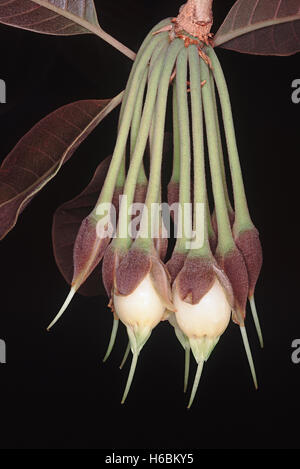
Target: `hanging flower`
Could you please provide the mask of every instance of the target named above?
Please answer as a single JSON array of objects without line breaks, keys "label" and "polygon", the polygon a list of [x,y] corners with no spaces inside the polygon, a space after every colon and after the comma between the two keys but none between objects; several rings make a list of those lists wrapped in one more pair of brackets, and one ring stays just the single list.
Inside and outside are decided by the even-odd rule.
[{"label": "hanging flower", "polygon": [[[204,2],[200,10],[194,0],[189,0],[176,19],[165,19],[150,31],[136,56],[123,98],[115,147],[105,181],[94,210],[84,221],[78,233],[74,250],[75,279],[69,296],[51,326],[62,314],[76,290],[88,276],[102,258],[102,277],[113,314],[113,327],[104,362],[112,351],[120,321],[126,327],[129,341],[121,367],[131,350],[133,358],[122,402],[126,399],[133,378],[139,355],[155,327],[162,321],[168,319],[185,351],[184,391],[188,384],[190,349],[198,365],[189,404],[190,408],[195,396],[203,366],[227,327],[231,316],[240,328],[254,382],[257,387],[255,370],[245,328],[246,302],[249,297],[261,343],[262,339],[253,295],[261,264],[261,253],[258,235],[249,215],[235,138],[229,98],[223,72],[212,46],[210,30],[212,23],[211,2]],[[162,202],[162,170],[164,137],[169,91],[173,89],[172,106],[173,128],[173,169],[167,192],[175,230],[175,244],[168,261],[163,265],[168,246],[163,217],[160,212],[153,211],[153,207]],[[227,145],[233,191],[233,206],[228,189],[216,95],[217,89],[219,96]],[[117,224],[107,237],[107,223],[112,219],[110,212],[103,209],[108,203],[117,209]],[[139,218],[135,218],[131,209],[133,203],[139,204]],[[150,164],[149,175],[144,169],[148,146]],[[206,174],[209,169],[211,186],[206,184]],[[213,197],[214,207],[208,202]],[[208,151],[206,156],[205,139]]]}]

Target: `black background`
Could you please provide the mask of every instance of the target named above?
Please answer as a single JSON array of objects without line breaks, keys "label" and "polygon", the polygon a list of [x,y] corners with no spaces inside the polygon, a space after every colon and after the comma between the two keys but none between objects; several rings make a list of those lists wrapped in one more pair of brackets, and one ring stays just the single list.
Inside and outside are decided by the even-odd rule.
[{"label": "black background", "polygon": [[[51,243],[51,220],[57,206],[78,194],[88,182],[99,161],[111,153],[115,141],[117,113],[112,113],[89,137],[57,176],[34,200],[21,216],[16,227],[1,243],[0,336],[7,343],[7,364],[0,366],[0,447],[7,449],[72,449],[174,448],[179,449],[246,449],[299,448],[300,390],[300,366],[291,362],[292,340],[300,336],[298,252],[299,124],[300,105],[291,102],[291,82],[300,76],[299,55],[284,58],[250,56],[220,49],[218,53],[227,78],[231,96],[241,160],[251,215],[260,232],[264,251],[264,266],[255,293],[265,339],[265,349],[260,351],[250,313],[247,325],[258,375],[259,391],[254,391],[238,328],[231,324],[205,367],[198,395],[191,411],[186,411],[186,398],[183,394],[183,352],[171,328],[165,323],[156,328],[142,354],[130,395],[125,406],[119,404],[127,376],[128,366],[121,372],[118,368],[126,343],[125,330],[121,331],[111,358],[104,366],[101,362],[108,342],[112,317],[106,306],[107,299],[76,296],[63,318],[50,334],[45,328],[64,299],[68,289],[55,264]],[[93,35],[64,38],[41,35],[0,25],[0,77],[7,82],[7,104],[0,104],[0,158],[4,158],[23,134],[48,113],[62,105],[80,99],[113,97],[125,86],[132,61]],[[135,51],[150,28],[163,18],[176,15],[183,0],[146,0],[95,1],[102,27]],[[215,31],[234,1],[215,0]]]}]

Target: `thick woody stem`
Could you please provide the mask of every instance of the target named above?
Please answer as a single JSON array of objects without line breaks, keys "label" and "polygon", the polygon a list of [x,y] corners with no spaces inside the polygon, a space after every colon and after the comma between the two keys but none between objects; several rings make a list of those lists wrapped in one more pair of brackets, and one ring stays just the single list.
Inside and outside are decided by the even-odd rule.
[{"label": "thick woody stem", "polygon": [[213,0],[192,0],[195,6],[195,16],[198,23],[199,24],[205,25],[210,23],[212,24],[213,23],[213,19],[212,6]]},{"label": "thick woody stem", "polygon": [[186,4],[182,8],[176,20],[177,28],[184,30],[193,35],[197,37],[202,38],[208,37],[213,23],[213,17],[212,6],[213,0],[188,0]]}]

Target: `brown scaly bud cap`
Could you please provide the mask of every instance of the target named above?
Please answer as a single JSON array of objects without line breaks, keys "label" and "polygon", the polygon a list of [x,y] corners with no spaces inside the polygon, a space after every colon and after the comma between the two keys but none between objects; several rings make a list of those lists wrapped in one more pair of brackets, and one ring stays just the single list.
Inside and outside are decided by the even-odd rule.
[{"label": "brown scaly bud cap", "polygon": [[171,259],[166,263],[166,267],[170,275],[171,285],[174,281],[181,270],[183,268],[187,254],[185,253],[181,253],[173,252]]},{"label": "brown scaly bud cap", "polygon": [[229,279],[224,270],[220,267],[215,259],[213,259],[213,261],[212,265],[216,276],[217,276],[218,280],[224,289],[227,299],[227,300],[231,307],[231,309],[234,309],[234,301],[235,303],[234,296],[232,286]]},{"label": "brown scaly bud cap", "polygon": [[[94,219],[92,213],[85,218],[83,220],[80,227],[74,244],[73,255],[74,272],[71,286],[72,284],[77,290],[81,284],[82,285],[101,260],[107,247],[110,242],[111,238],[107,236],[101,238],[101,231],[106,227],[101,227],[97,226],[97,221]],[[120,187],[114,190],[112,201],[112,204],[115,209],[117,218],[119,208],[119,196],[122,192],[122,188]]]},{"label": "brown scaly bud cap", "polygon": [[114,285],[115,274],[119,264],[124,255],[124,252],[119,250],[112,245],[114,244],[110,244],[107,248],[104,255],[103,259],[102,268],[102,278],[105,289],[109,298],[111,298]]},{"label": "brown scaly bud cap", "polygon": [[247,268],[243,257],[237,246],[234,249],[223,255],[216,254],[216,259],[220,267],[226,274],[231,284],[233,292],[234,298],[233,321],[241,326],[244,324],[245,314],[249,288]]},{"label": "brown scaly bud cap", "polygon": [[133,292],[149,273],[154,287],[166,308],[173,310],[172,297],[170,283],[170,278],[166,268],[159,258],[156,252],[151,253],[138,249],[133,248],[126,253],[122,259],[116,271],[115,282],[116,294],[127,296]]},{"label": "brown scaly bud cap", "polygon": [[78,289],[84,282],[101,260],[110,241],[110,237],[100,237],[97,231],[97,223],[91,216],[87,216],[82,222],[75,241],[73,254],[74,272],[72,282],[72,286]]},{"label": "brown scaly bud cap", "polygon": [[183,266],[176,279],[176,287],[180,295],[181,299],[191,304],[195,304],[199,303],[202,297],[209,291],[213,284],[215,277],[217,278],[223,288],[227,298],[228,302],[233,309],[234,303],[234,298],[231,284],[227,276],[217,263],[214,258],[206,257],[198,257],[187,257]]},{"label": "brown scaly bud cap", "polygon": [[181,299],[190,304],[198,304],[201,299],[211,288],[215,277],[215,273],[210,259],[206,257],[187,257],[183,266],[176,278],[176,287]]},{"label": "brown scaly bud cap", "polygon": [[116,293],[119,295],[123,295],[127,296],[131,294],[137,287],[145,277],[150,271],[151,267],[151,262],[149,253],[145,251],[137,249],[130,249],[125,255],[119,265],[116,271],[115,282]]},{"label": "brown scaly bud cap", "polygon": [[244,258],[245,263],[247,268],[249,284],[249,290],[248,295],[250,298],[253,296],[255,288],[260,272],[262,265],[263,260],[262,247],[259,238],[259,234],[258,230],[254,227],[254,228],[244,231],[240,233],[235,237],[235,241],[237,246],[241,252]]},{"label": "brown scaly bud cap", "polygon": [[153,284],[164,305],[168,310],[173,311],[175,310],[174,306],[172,302],[171,280],[170,275],[166,267],[163,262],[159,259],[158,255],[155,251],[155,253],[151,255],[151,271],[150,273]]}]

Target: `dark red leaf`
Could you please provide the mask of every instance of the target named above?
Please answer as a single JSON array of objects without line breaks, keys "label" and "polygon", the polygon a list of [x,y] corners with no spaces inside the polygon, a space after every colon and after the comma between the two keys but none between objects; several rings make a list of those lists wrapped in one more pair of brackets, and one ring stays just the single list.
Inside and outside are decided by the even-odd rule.
[{"label": "dark red leaf", "polygon": [[136,54],[103,30],[99,25],[93,0],[8,0],[0,0],[0,22],[11,26],[36,32],[46,34],[66,36],[90,33],[94,33],[133,60]]},{"label": "dark red leaf", "polygon": [[85,34],[91,32],[99,28],[96,11],[93,0],[80,0],[74,1],[56,0],[35,0],[31,1],[27,0],[16,0],[10,1],[4,0],[0,0],[0,22],[9,25],[41,33],[70,36],[69,35]]},{"label": "dark red leaf", "polygon": [[80,144],[106,115],[120,103],[122,97],[122,93],[111,100],[90,100],[80,101],[66,105],[53,112],[43,119],[30,130],[18,143],[5,159],[0,168],[0,240],[15,226],[19,215],[33,197],[37,193],[57,174],[61,167],[71,156]]},{"label": "dark red leaf", "polygon": [[[92,179],[86,188],[80,194],[70,201],[68,201],[59,207],[56,211],[53,218],[52,233],[52,238],[54,254],[57,265],[61,273],[67,282],[71,285],[73,277],[74,264],[73,263],[73,250],[75,241],[83,219],[87,217],[94,207],[97,201],[107,173],[111,159],[110,156],[99,164]],[[93,296],[105,293],[101,279],[101,267],[99,264],[93,271],[85,282],[80,288],[78,292],[84,295]]]},{"label": "dark red leaf", "polygon": [[233,6],[217,33],[215,37],[215,46],[220,46],[224,48],[233,50],[244,53],[263,55],[277,55],[284,56],[293,54],[300,51],[300,4],[299,0],[238,0]]}]

